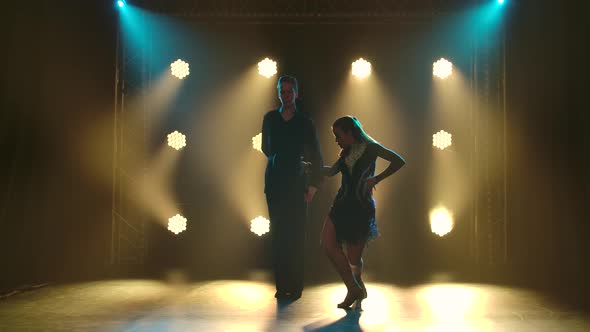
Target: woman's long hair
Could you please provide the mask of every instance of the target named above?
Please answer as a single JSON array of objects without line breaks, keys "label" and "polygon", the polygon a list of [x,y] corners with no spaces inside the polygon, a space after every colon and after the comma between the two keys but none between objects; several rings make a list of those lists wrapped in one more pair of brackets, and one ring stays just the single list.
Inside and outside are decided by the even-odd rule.
[{"label": "woman's long hair", "polygon": [[[351,132],[356,142],[361,143],[376,143],[378,142],[365,132],[360,122],[356,117],[350,116],[346,116],[339,118],[333,123],[332,128],[336,127],[340,128],[343,132]],[[345,155],[349,152],[342,150],[340,153],[341,156]]]}]

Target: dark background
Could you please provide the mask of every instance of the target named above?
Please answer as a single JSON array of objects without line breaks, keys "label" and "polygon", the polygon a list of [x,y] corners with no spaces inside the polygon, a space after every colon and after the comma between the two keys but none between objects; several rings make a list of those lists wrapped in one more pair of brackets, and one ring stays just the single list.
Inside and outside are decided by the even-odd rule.
[{"label": "dark background", "polygon": [[[7,16],[4,43],[5,65],[2,76],[1,144],[3,153],[0,210],[2,270],[0,288],[5,289],[31,283],[99,278],[113,275],[108,265],[111,229],[111,191],[109,185],[98,186],[81,163],[75,146],[84,130],[111,114],[114,101],[115,42],[117,13],[111,2],[62,1],[58,4],[45,1],[15,5]],[[504,277],[491,281],[512,282],[537,287],[564,289],[580,296],[589,289],[587,263],[590,246],[586,240],[589,230],[586,207],[590,201],[589,157],[590,141],[588,131],[589,117],[582,99],[587,78],[582,53],[586,27],[582,21],[582,1],[561,2],[541,1],[537,2],[513,2],[508,6],[507,43],[508,174],[509,264],[498,268]],[[419,226],[406,226],[404,235],[391,233],[386,250],[395,249],[396,268],[403,269],[406,265],[420,276],[437,269],[432,242]],[[152,256],[152,268],[190,267],[198,277],[200,264],[206,264],[213,277],[236,273],[219,262],[232,257],[232,251],[199,249],[191,262],[187,254],[171,262],[161,257]],[[310,91],[307,102],[321,107],[321,96],[316,93],[326,83],[314,82],[303,74],[301,85]],[[383,243],[372,249],[375,269],[395,281],[398,275],[392,271],[381,271],[377,253],[383,254]],[[111,142],[104,142],[96,152],[108,166],[112,157]],[[207,236],[223,237],[229,230],[209,225]],[[330,199],[330,192],[318,196],[318,205],[326,206]],[[164,241],[162,251],[188,246]],[[311,261],[323,272],[325,259],[313,257]],[[255,266],[265,266],[257,258],[241,262]],[[207,252],[215,252],[218,260],[208,258]],[[303,33],[314,33],[312,26],[303,29]],[[192,246],[198,245],[200,238],[191,238]],[[331,143],[331,136],[325,134],[325,144]],[[291,63],[292,72],[298,72],[297,64]],[[407,234],[417,235],[413,241],[407,239]],[[256,242],[259,250],[263,251],[264,243]],[[415,85],[431,83],[417,79]],[[418,250],[424,250],[420,257],[416,257]],[[320,217],[323,211],[311,212]],[[407,146],[403,152],[413,154]],[[420,266],[413,263],[422,258]],[[108,134],[104,141],[113,140]],[[202,231],[191,235],[203,236]]]}]

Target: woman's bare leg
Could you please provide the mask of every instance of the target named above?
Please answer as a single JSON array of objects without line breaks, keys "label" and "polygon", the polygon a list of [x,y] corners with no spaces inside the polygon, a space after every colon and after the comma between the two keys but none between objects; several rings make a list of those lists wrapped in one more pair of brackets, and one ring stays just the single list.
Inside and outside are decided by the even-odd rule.
[{"label": "woman's bare leg", "polygon": [[336,269],[347,287],[348,291],[347,299],[354,301],[354,300],[361,291],[360,287],[356,281],[352,272],[349,261],[344,252],[341,245],[337,242],[334,225],[329,217],[327,217],[324,224],[321,236],[321,243],[322,247],[326,253],[333,265]]},{"label": "woman's bare leg", "polygon": [[362,279],[363,262],[362,257],[364,249],[366,246],[366,241],[362,241],[354,244],[347,244],[347,254],[351,269],[352,272],[356,280],[362,289],[363,289],[364,297],[366,297],[366,289]]}]

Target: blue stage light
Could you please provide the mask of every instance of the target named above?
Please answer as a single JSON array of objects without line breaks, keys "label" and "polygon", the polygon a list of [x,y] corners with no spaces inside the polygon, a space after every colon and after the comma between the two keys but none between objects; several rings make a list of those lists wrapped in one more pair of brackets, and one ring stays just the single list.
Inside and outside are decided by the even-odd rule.
[{"label": "blue stage light", "polygon": [[117,2],[118,6],[122,8],[123,7],[125,6],[125,2],[121,0],[118,0]]},{"label": "blue stage light", "polygon": [[504,4],[504,0],[497,0],[499,4]]}]

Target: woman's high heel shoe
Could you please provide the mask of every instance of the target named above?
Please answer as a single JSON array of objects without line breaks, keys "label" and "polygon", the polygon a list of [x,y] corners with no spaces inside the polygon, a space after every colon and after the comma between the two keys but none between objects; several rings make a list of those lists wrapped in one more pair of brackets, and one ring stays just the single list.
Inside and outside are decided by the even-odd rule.
[{"label": "woman's high heel shoe", "polygon": [[359,298],[353,303],[352,308],[353,310],[362,311],[362,302],[364,298]]},{"label": "woman's high heel shoe", "polygon": [[360,288],[361,286],[361,293],[360,297],[356,300],[354,302],[352,306],[352,309],[359,311],[362,311],[362,301],[367,298],[368,295],[367,292],[366,288],[362,280],[360,280],[358,281]]},{"label": "woman's high heel shoe", "polygon": [[337,305],[338,308],[347,309],[351,309],[351,305],[355,304],[354,305],[354,309],[359,308],[359,310],[361,306],[361,302],[363,299],[364,291],[359,287],[355,287],[357,288],[349,289],[345,299],[343,302]]},{"label": "woman's high heel shoe", "polygon": [[367,294],[366,286],[365,285],[362,280],[360,280],[358,281],[360,288],[361,286],[362,294],[361,298],[363,299],[366,299],[368,295]]}]

